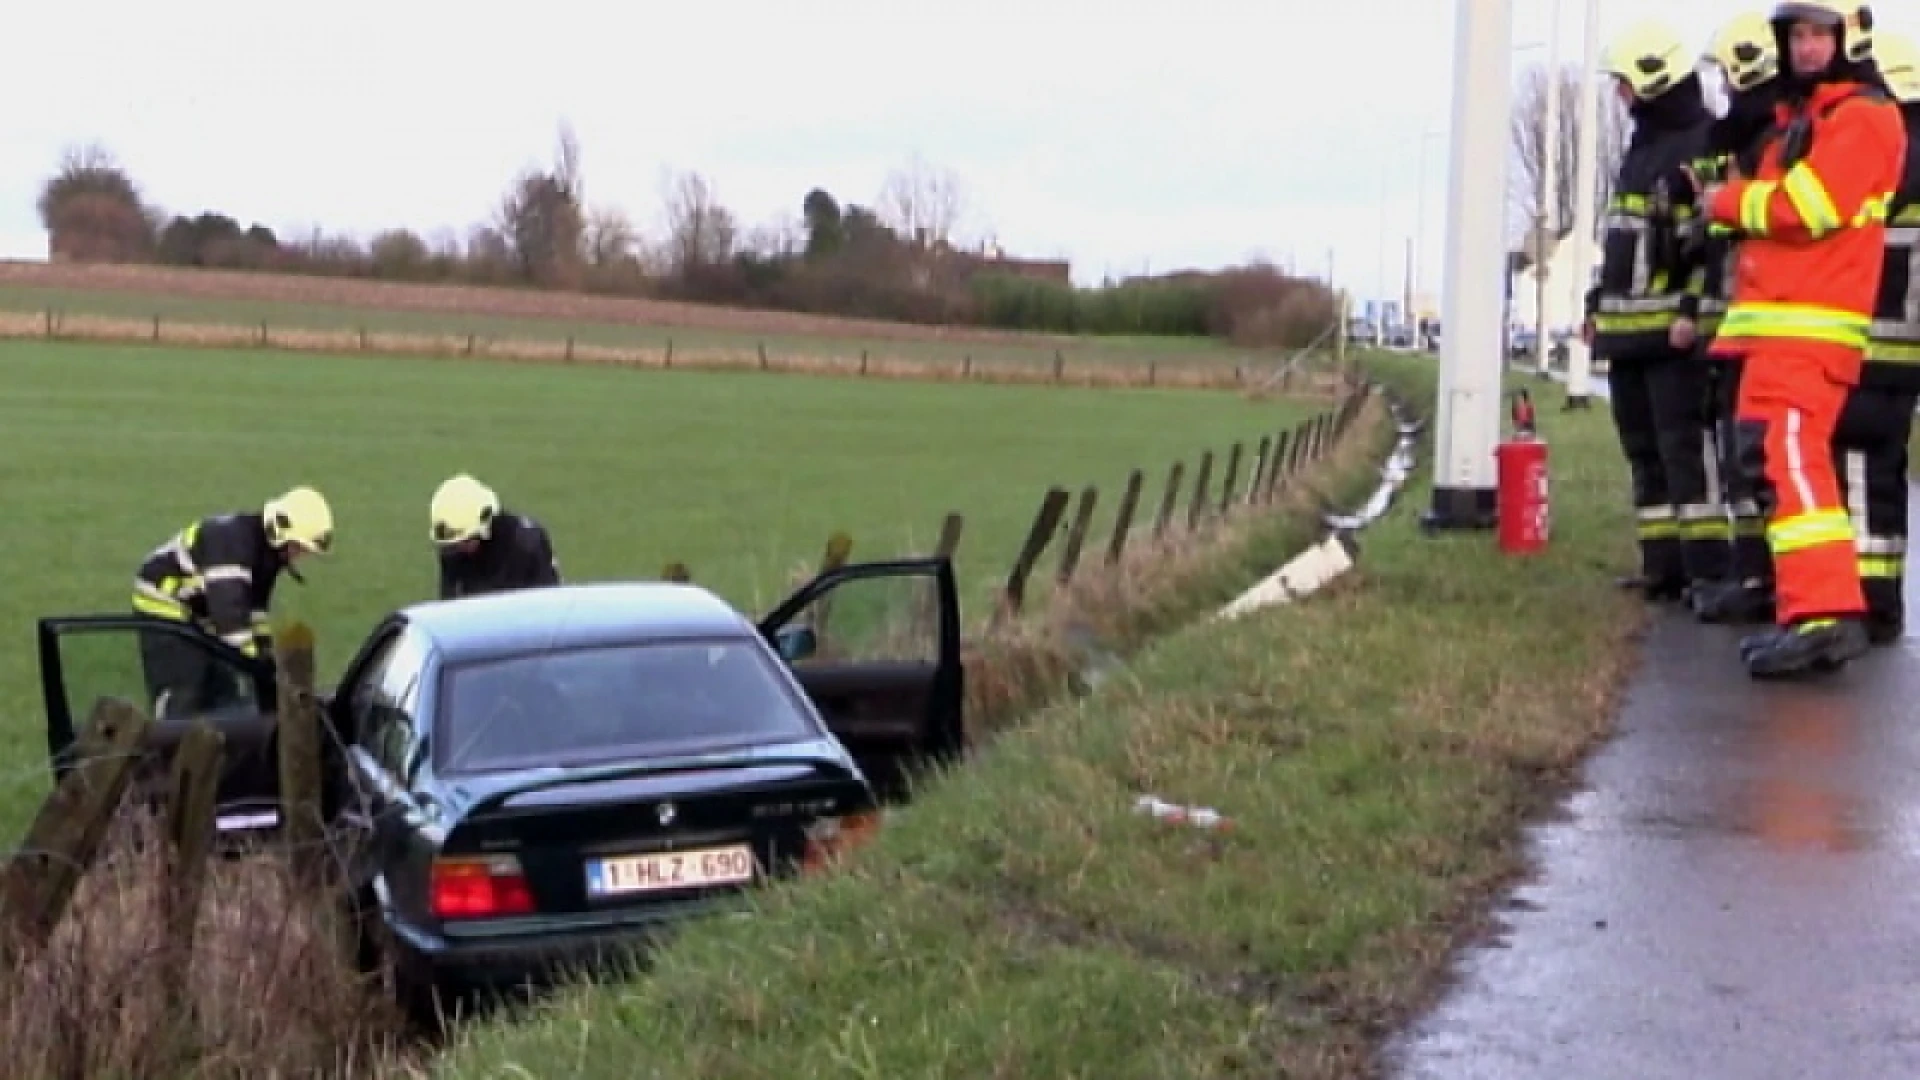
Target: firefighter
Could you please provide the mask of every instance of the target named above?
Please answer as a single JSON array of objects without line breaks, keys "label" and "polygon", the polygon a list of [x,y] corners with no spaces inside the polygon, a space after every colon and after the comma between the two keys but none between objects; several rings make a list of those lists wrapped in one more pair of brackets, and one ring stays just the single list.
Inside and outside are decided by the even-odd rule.
[{"label": "firefighter", "polygon": [[430,502],[431,536],[438,549],[440,577],[439,597],[443,600],[513,589],[560,584],[559,569],[546,528],[531,517],[503,509],[497,493],[468,474],[449,477],[435,492]]},{"label": "firefighter", "polygon": [[[1708,386],[1708,406],[1715,444],[1715,462],[1724,502],[1732,510],[1731,558],[1727,580],[1696,591],[1691,600],[1698,619],[1709,623],[1772,622],[1772,558],[1765,539],[1765,521],[1753,492],[1742,483],[1734,450],[1734,413],[1740,370],[1737,357],[1715,356],[1708,349],[1730,298],[1737,244],[1736,230],[1717,225],[1700,230],[1701,257],[1689,290],[1686,312],[1697,315],[1698,342]],[[1754,11],[1732,19],[1715,35],[1705,58],[1717,67],[1727,94],[1727,108],[1710,130],[1708,156],[1694,165],[1695,184],[1722,181],[1730,169],[1749,176],[1756,170],[1762,142],[1773,123],[1773,111],[1779,86],[1779,51],[1767,15]]]},{"label": "firefighter", "polygon": [[1920,396],[1920,278],[1913,273],[1920,240],[1920,61],[1910,40],[1879,31],[1871,46],[1880,77],[1901,106],[1908,142],[1901,183],[1892,201],[1874,319],[1859,384],[1848,398],[1837,425],[1834,450],[1840,481],[1855,531],[1856,559],[1866,605],[1868,638],[1877,644],[1888,644],[1902,637],[1904,622],[1903,586],[1908,526],[1908,442]]},{"label": "firefighter", "polygon": [[1755,678],[1837,670],[1869,648],[1852,527],[1840,495],[1830,447],[1839,415],[1859,377],[1881,273],[1888,204],[1905,161],[1907,140],[1898,107],[1879,89],[1868,54],[1871,11],[1830,0],[1789,0],[1774,6],[1772,21],[1782,60],[1782,100],[1776,107],[1777,136],[1769,140],[1753,176],[1733,175],[1704,194],[1710,221],[1739,228],[1743,234],[1733,298],[1711,350],[1718,355],[1743,354],[1735,421],[1739,460],[1768,517],[1768,539],[1775,567],[1775,627],[1742,639],[1740,657]]},{"label": "firefighter", "polygon": [[1692,354],[1696,327],[1681,311],[1691,271],[1681,233],[1692,217],[1691,186],[1685,168],[1702,155],[1713,118],[1683,39],[1663,23],[1648,21],[1629,31],[1610,48],[1605,66],[1635,120],[1635,131],[1620,165],[1608,211],[1597,284],[1587,293],[1588,324],[1595,353],[1605,359],[1613,418],[1631,472],[1641,563],[1640,575],[1622,580],[1655,601],[1682,600],[1693,586],[1724,578],[1729,557],[1727,516],[1709,475],[1712,452],[1702,367]]},{"label": "firefighter", "polygon": [[[271,658],[271,634],[268,617],[277,580],[282,570],[301,580],[295,565],[306,555],[321,555],[331,551],[334,525],[328,501],[317,491],[303,485],[270,500],[257,512],[236,512],[206,517],[186,527],[147,556],[135,575],[132,608],[136,614],[191,623],[249,657]],[[141,634],[141,660],[156,720],[184,717],[234,702],[246,691],[233,683],[233,671],[191,640],[174,633]]]}]

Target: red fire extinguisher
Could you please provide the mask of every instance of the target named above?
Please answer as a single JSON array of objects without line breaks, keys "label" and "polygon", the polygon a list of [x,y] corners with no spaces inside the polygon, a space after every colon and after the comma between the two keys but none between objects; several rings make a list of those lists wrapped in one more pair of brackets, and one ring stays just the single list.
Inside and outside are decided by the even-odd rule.
[{"label": "red fire extinguisher", "polygon": [[1547,445],[1537,436],[1534,408],[1528,393],[1524,389],[1516,392],[1512,408],[1513,434],[1495,447],[1497,474],[1496,508],[1498,547],[1504,554],[1535,554],[1546,547],[1550,531],[1550,511]]}]

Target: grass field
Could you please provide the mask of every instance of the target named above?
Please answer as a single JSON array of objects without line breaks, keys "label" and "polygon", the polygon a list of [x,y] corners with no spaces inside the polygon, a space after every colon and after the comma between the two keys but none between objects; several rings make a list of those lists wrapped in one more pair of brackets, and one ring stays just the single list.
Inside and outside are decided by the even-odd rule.
[{"label": "grass field", "polygon": [[1235,349],[1213,340],[1032,335],[967,328],[935,328],[830,317],[518,289],[409,284],[280,274],[199,271],[153,267],[0,264],[0,312],[35,313],[48,311],[129,319],[293,329],[441,335],[497,340],[555,341],[571,335],[581,345],[662,350],[670,339],[677,350],[752,351],[763,344],[771,354],[811,357],[851,357],[865,349],[906,360],[959,362],[967,356],[982,364],[1053,364],[1057,354],[1072,366],[1103,363],[1269,367],[1278,361],[1274,354]]},{"label": "grass field", "polygon": [[309,572],[307,587],[283,580],[276,610],[315,624],[323,679],[337,671],[362,631],[385,609],[432,594],[436,573],[426,534],[427,496],[447,473],[470,469],[551,527],[568,578],[654,577],[667,560],[685,560],[696,578],[751,611],[779,600],[794,570],[816,561],[831,530],[851,531],[856,559],[926,550],[949,509],[968,519],[958,562],[968,614],[977,617],[1017,550],[1042,492],[1051,484],[1098,484],[1108,496],[1096,521],[1108,522],[1127,469],[1146,468],[1155,494],[1170,462],[1214,450],[1286,429],[1317,408],[1207,392],[1109,391],[583,368],[13,342],[0,344],[0,490],[7,492],[7,586],[0,598],[0,837],[15,837],[44,777],[32,627],[41,614],[125,610],[131,573],[145,553],[201,513],[253,505],[294,483],[315,483],[332,498],[338,521],[338,553]]},{"label": "grass field", "polygon": [[[1361,538],[1360,569],[1314,599],[1229,624],[1203,623],[1151,646],[1094,697],[1053,708],[991,744],[972,766],[931,789],[843,874],[764,895],[760,919],[690,929],[643,981],[570,994],[521,1023],[476,1028],[436,1065],[435,1076],[717,1077],[1348,1077],[1367,1074],[1370,1048],[1433,989],[1452,944],[1477,924],[1482,899],[1519,867],[1518,826],[1560,788],[1581,755],[1608,726],[1644,611],[1609,583],[1633,551],[1624,470],[1604,411],[1561,414],[1558,387],[1535,388],[1553,466],[1554,532],[1549,552],[1531,560],[1499,557],[1486,533],[1423,537],[1414,520],[1428,500],[1424,465],[1398,509]],[[1129,809],[1143,792],[1217,808],[1235,820],[1232,832],[1209,835],[1150,821]],[[1432,399],[1431,367],[1381,360],[1422,401]]]}]

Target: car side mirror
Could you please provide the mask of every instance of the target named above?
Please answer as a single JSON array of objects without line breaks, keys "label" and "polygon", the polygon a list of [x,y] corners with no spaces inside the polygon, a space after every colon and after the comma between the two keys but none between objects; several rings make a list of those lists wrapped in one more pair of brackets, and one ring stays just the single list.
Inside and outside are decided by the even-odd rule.
[{"label": "car side mirror", "polygon": [[817,650],[817,635],[810,626],[790,626],[780,629],[774,636],[774,643],[777,651],[786,662],[793,663],[813,656]]}]

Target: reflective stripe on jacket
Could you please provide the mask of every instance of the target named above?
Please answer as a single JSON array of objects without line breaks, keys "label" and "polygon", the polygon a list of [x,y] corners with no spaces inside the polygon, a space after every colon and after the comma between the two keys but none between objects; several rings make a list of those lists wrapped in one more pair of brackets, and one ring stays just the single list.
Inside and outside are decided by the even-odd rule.
[{"label": "reflective stripe on jacket", "polygon": [[137,613],[195,623],[249,656],[259,654],[258,641],[270,635],[268,616],[273,590],[284,560],[267,542],[260,513],[239,513],[206,518],[191,524],[147,555],[135,575],[131,605]]},{"label": "reflective stripe on jacket", "polygon": [[1713,351],[1743,352],[1768,342],[1791,340],[1807,346],[1809,354],[1831,362],[1842,381],[1853,382],[1866,345],[1884,250],[1887,211],[1906,157],[1906,132],[1897,106],[1879,92],[1852,82],[1819,85],[1805,104],[1777,108],[1777,134],[1764,151],[1756,175],[1720,187],[1708,209],[1709,220],[1741,231],[1732,302],[1718,330]]}]

